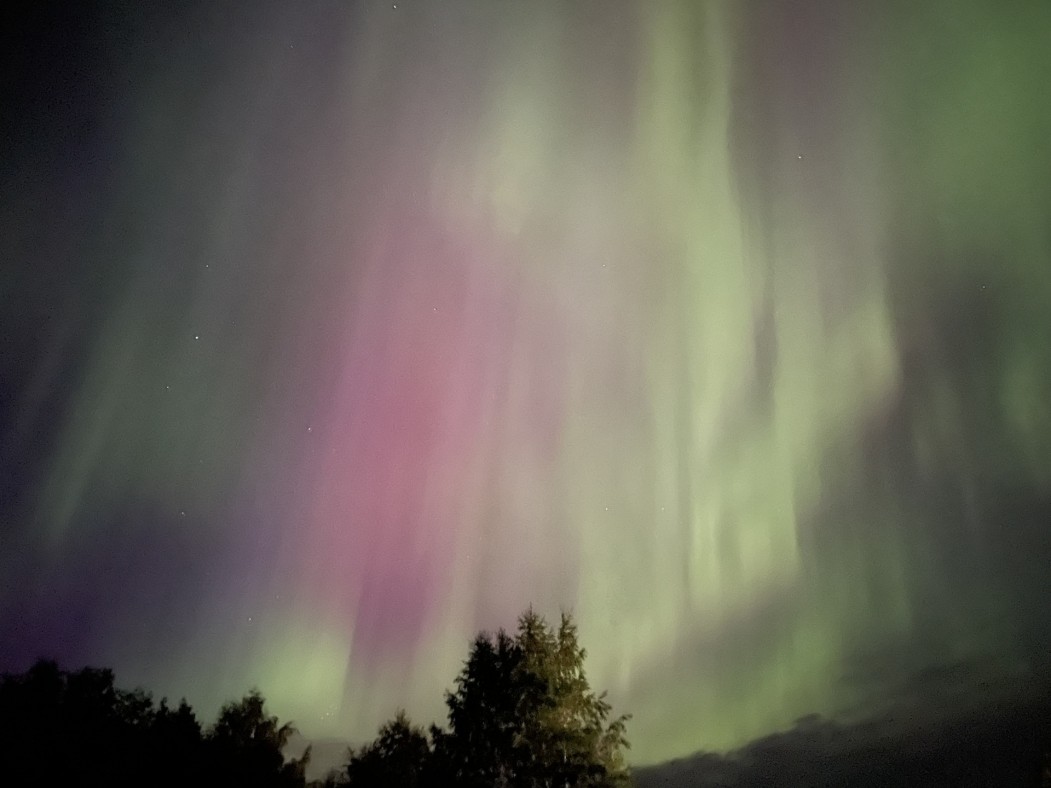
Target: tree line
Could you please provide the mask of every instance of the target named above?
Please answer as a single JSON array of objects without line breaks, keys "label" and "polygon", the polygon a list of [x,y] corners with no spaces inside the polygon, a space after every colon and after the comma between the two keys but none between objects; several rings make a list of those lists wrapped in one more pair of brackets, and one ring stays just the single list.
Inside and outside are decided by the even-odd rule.
[{"label": "tree line", "polygon": [[[612,788],[632,784],[625,759],[627,715],[614,717],[604,694],[592,692],[584,671],[585,650],[578,643],[576,624],[566,613],[555,628],[530,609],[520,617],[515,632],[478,633],[451,691],[446,692],[447,726],[418,727],[402,709],[381,726],[374,741],[348,750],[346,763],[315,786],[434,788]],[[89,783],[106,786],[251,786],[281,788],[303,787],[311,749],[298,758],[285,758],[284,749],[296,728],[267,713],[264,696],[256,690],[224,705],[213,725],[204,728],[185,699],[174,707],[141,689],[128,691],[115,687],[113,671],[88,667],[71,673],[44,659],[24,673],[0,676],[0,775],[6,775],[12,785]]]},{"label": "tree line", "polygon": [[173,707],[163,698],[158,705],[145,689],[124,690],[115,686],[113,670],[87,667],[73,672],[62,671],[54,661],[40,660],[24,674],[0,677],[0,782],[14,786],[44,785],[155,786],[159,788],[191,786],[258,786],[262,788],[298,788],[303,786],[309,751],[300,759],[286,760],[283,750],[295,728],[266,713],[264,697],[256,690],[223,706],[214,724],[205,730],[185,699]]}]

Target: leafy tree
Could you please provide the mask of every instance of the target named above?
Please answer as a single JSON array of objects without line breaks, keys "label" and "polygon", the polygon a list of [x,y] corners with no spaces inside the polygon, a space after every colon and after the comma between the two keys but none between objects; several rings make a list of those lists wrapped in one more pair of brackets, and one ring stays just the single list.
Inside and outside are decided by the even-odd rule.
[{"label": "leafy tree", "polygon": [[67,678],[54,661],[41,660],[23,675],[5,674],[0,681],[0,757],[4,782],[11,784],[27,784],[41,775],[33,773],[44,764],[49,764],[41,771],[60,780],[72,774],[63,757],[56,758],[53,752],[47,761],[49,742],[61,742],[68,729],[63,723],[63,704]]},{"label": "leafy tree", "polygon": [[43,777],[49,784],[63,784],[90,775],[95,781],[112,786],[140,784],[147,779],[158,786],[166,783],[151,773],[156,763],[154,730],[156,714],[151,695],[143,690],[124,691],[115,686],[113,672],[105,669],[86,668],[70,673],[60,670],[54,662],[40,661],[22,676],[5,675],[0,682],[0,763],[4,764],[4,777],[14,784],[37,782]]},{"label": "leafy tree", "polygon": [[378,738],[351,755],[347,768],[347,777],[352,788],[384,788],[388,786],[400,786],[404,788],[419,788],[424,785],[431,755],[430,744],[422,728],[413,725],[404,711],[399,709],[394,720],[387,722],[380,728]]},{"label": "leafy tree", "polygon": [[175,709],[168,706],[167,698],[162,698],[153,720],[149,745],[150,771],[155,776],[154,783],[160,786],[182,786],[207,784],[204,759],[202,729],[192,709],[184,698]]},{"label": "leafy tree", "polygon": [[277,717],[266,713],[265,700],[258,690],[253,689],[239,701],[225,704],[207,737],[211,758],[211,774],[218,784],[281,787],[303,785],[303,774],[310,755],[309,748],[300,759],[285,763],[283,750],[295,729],[291,723],[280,725]]}]

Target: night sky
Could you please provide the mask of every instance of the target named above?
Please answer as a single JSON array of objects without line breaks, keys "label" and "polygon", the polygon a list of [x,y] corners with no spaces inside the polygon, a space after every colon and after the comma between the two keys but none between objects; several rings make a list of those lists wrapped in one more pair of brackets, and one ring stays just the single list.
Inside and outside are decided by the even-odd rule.
[{"label": "night sky", "polygon": [[741,746],[811,715],[847,722],[879,713],[933,676],[960,696],[1048,677],[1051,614],[1051,4],[1043,0],[801,0],[791,3],[672,0],[345,0],[155,3],[41,3],[0,26],[0,670],[24,670],[39,656],[115,668],[119,684],[188,699],[205,719],[253,684],[308,736],[365,739],[401,705],[420,723],[443,720],[443,701],[476,630],[510,626],[526,606],[577,617],[591,684],[627,713],[634,764]]}]

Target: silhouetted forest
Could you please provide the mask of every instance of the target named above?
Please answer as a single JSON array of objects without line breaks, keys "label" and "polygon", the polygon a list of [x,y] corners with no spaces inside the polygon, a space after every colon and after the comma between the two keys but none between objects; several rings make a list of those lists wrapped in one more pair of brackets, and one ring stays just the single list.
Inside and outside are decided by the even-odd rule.
[{"label": "silhouetted forest", "polygon": [[266,713],[264,697],[254,689],[240,700],[224,704],[214,724],[205,731],[185,699],[173,707],[163,698],[158,704],[144,689],[124,690],[115,686],[113,670],[86,668],[73,672],[62,671],[53,661],[41,660],[22,675],[4,675],[0,682],[0,761],[6,785],[192,786],[253,786],[283,788],[303,785],[309,750],[301,759],[286,761],[282,751],[293,728]]},{"label": "silhouetted forest", "polygon": [[[347,765],[330,773],[321,785],[492,788],[496,786],[540,788],[601,788],[630,785],[631,778],[623,757],[627,716],[611,718],[611,706],[589,687],[583,665],[587,653],[579,645],[574,621],[565,614],[556,629],[531,610],[520,616],[516,633],[478,634],[453,690],[447,693],[448,728],[433,725],[426,732],[401,711],[381,727],[375,740],[347,754]],[[164,698],[157,704],[148,691],[118,689],[112,669],[87,668],[68,673],[51,661],[41,660],[25,673],[0,677],[0,774],[5,785],[198,786],[257,786],[261,788],[304,786],[310,748],[299,758],[286,759],[284,749],[295,729],[267,712],[264,696],[256,690],[224,705],[214,723],[205,729],[184,699],[174,708]]]},{"label": "silhouetted forest", "polygon": [[839,785],[846,786],[1051,786],[1051,755],[1048,744],[1047,698],[1035,687],[1031,704],[1013,710],[994,703],[969,718],[927,727],[903,740],[891,720],[882,728],[876,720],[850,729],[816,718],[727,754],[706,753],[640,770],[634,778],[624,761],[628,715],[613,717],[610,704],[590,687],[583,668],[586,657],[571,617],[564,614],[555,628],[530,609],[520,617],[515,632],[478,633],[451,690],[446,693],[446,727],[416,725],[402,709],[380,727],[375,740],[347,751],[343,765],[310,784],[306,780],[311,748],[297,758],[285,757],[295,726],[268,713],[264,696],[257,689],[223,706],[214,722],[205,727],[185,699],[174,705],[143,690],[117,688],[113,671],[90,667],[67,673],[53,661],[41,660],[23,674],[0,675],[0,786],[56,785],[253,787],[264,788],[375,788],[610,788],[633,785],[672,788],[687,786]]}]

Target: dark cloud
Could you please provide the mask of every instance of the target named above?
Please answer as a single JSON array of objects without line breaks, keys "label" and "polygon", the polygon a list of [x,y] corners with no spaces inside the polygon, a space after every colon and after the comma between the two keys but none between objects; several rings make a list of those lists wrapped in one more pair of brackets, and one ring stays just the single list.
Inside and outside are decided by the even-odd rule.
[{"label": "dark cloud", "polygon": [[990,667],[963,663],[948,668],[923,671],[910,678],[881,714],[851,723],[833,721],[815,715],[799,720],[792,729],[759,739],[726,754],[704,753],[635,771],[638,788],[741,788],[772,785],[890,787],[903,786],[1035,786],[1051,742],[1051,683],[1046,676],[1018,676],[1012,684],[1005,683],[997,670],[993,674],[994,685],[982,677]]}]

